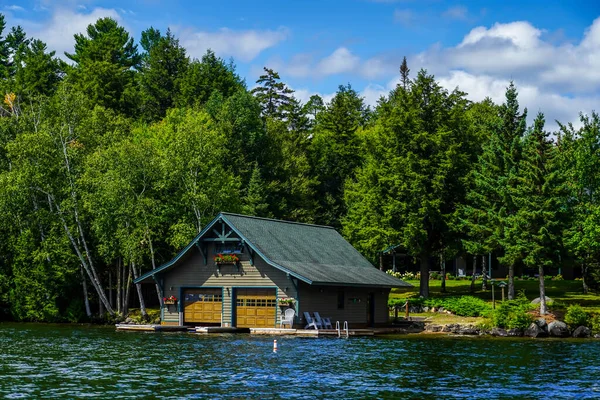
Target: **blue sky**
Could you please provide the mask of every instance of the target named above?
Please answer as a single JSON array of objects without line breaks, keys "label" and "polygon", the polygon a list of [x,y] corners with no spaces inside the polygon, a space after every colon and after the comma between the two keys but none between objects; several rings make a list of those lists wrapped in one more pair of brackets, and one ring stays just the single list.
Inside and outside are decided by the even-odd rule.
[{"label": "blue sky", "polygon": [[531,116],[540,111],[545,111],[548,129],[555,129],[554,118],[564,122],[576,122],[579,111],[588,113],[598,108],[600,96],[600,18],[600,3],[593,1],[486,1],[457,2],[436,0],[366,0],[190,1],[140,0],[136,1],[52,0],[0,0],[0,11],[6,15],[9,25],[21,24],[31,36],[40,38],[59,54],[72,50],[74,33],[80,32],[99,17],[110,16],[118,20],[138,40],[141,31],[151,26],[164,30],[171,28],[192,57],[200,57],[208,47],[224,58],[233,58],[240,74],[252,88],[264,65],[274,68],[303,101],[315,92],[329,99],[339,84],[350,83],[371,105],[397,83],[400,60],[406,54],[413,76],[421,67],[436,75],[442,85],[451,90],[457,86],[476,101],[488,96],[500,103],[509,80],[514,79],[520,91],[522,105],[528,107]]}]

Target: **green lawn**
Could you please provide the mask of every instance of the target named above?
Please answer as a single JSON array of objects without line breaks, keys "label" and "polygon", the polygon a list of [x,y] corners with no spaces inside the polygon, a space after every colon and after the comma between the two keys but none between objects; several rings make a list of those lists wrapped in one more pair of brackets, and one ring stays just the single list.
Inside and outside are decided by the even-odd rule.
[{"label": "green lawn", "polygon": [[[596,293],[584,295],[582,292],[582,282],[577,280],[572,281],[566,280],[555,281],[549,280],[545,282],[546,295],[551,298],[556,302],[563,303],[567,306],[571,304],[579,304],[587,310],[600,313],[600,295]],[[470,281],[466,280],[446,280],[446,293],[441,293],[441,280],[430,280],[430,293],[431,297],[435,297],[469,295],[475,296],[491,302],[491,290],[488,285],[488,290],[484,291],[481,290],[481,280],[477,280],[475,286],[476,290],[474,294],[470,292]],[[539,296],[539,283],[536,279],[527,281],[515,280],[515,292],[524,290],[527,298],[531,300]],[[390,298],[401,298],[414,297],[418,296],[419,290],[419,280],[407,280],[414,288],[393,289]],[[495,292],[496,301],[501,300],[501,292],[500,288],[496,287]]]}]

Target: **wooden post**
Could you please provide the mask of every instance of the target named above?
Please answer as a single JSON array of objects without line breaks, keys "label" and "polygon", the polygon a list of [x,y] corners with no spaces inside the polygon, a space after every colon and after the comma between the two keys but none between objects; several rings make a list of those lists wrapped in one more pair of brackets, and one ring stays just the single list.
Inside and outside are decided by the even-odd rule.
[{"label": "wooden post", "polygon": [[502,300],[504,303],[505,297],[504,286],[503,285],[501,289],[502,291]]},{"label": "wooden post", "polygon": [[405,319],[408,320],[409,318],[409,302],[407,299],[405,309]]}]

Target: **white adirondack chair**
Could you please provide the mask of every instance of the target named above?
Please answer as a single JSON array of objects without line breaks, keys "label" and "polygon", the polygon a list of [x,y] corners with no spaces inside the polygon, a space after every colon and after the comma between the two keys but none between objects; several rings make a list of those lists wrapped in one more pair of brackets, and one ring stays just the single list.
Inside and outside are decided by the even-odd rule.
[{"label": "white adirondack chair", "polygon": [[280,328],[282,328],[284,324],[289,324],[291,329],[293,326],[294,318],[295,314],[295,310],[291,308],[289,308],[285,310],[284,314],[281,318],[280,324]]}]

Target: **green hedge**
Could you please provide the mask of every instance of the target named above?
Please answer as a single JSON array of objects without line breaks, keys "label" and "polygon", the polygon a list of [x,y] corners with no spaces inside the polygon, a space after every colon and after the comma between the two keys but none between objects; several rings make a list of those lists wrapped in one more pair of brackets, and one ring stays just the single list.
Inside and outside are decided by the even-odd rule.
[{"label": "green hedge", "polygon": [[[433,307],[437,308],[441,307],[455,314],[460,316],[475,317],[488,315],[491,311],[491,306],[483,300],[472,296],[462,296],[458,297],[436,298],[429,299],[417,298],[409,299],[409,305],[419,305],[433,308]],[[406,299],[391,298],[388,302],[388,306],[391,308],[404,306]]]}]

